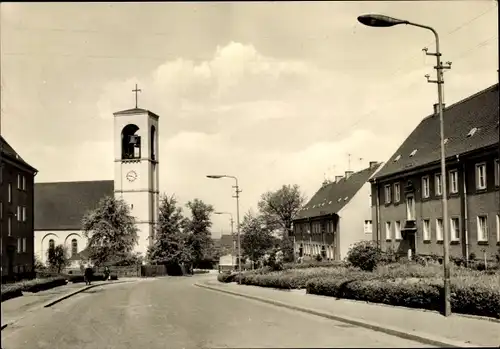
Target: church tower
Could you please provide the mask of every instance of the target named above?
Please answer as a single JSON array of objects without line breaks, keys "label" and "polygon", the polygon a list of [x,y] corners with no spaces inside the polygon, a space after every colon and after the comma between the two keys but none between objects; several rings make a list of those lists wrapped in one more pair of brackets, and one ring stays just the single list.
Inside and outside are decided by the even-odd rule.
[{"label": "church tower", "polygon": [[159,203],[158,123],[160,118],[151,111],[137,108],[137,85],[134,91],[136,95],[136,104],[135,108],[114,113],[114,144],[115,166],[114,190],[116,198],[121,198],[129,205],[131,213],[135,218],[138,229],[138,245],[135,252],[141,252],[145,257],[148,246],[153,243],[154,233],[154,228],[158,221]]}]

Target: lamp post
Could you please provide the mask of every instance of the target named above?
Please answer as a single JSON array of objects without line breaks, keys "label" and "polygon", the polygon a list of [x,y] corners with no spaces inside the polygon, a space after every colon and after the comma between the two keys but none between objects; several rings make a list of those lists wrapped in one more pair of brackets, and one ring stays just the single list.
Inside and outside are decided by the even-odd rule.
[{"label": "lamp post", "polygon": [[229,175],[207,175],[207,178],[213,179],[230,178],[234,179],[236,184],[232,187],[235,188],[235,194],[234,198],[236,198],[237,217],[237,246],[238,252],[237,250],[238,260],[238,284],[241,284],[241,247],[240,228],[239,205],[239,194],[242,192],[240,191],[237,177]]},{"label": "lamp post", "polygon": [[435,29],[431,27],[382,15],[372,14],[360,16],[357,18],[359,22],[367,26],[376,27],[390,27],[402,24],[413,26],[425,29],[430,31],[434,34],[436,42],[436,49],[435,53],[431,53],[427,52],[427,47],[422,50],[428,55],[436,57],[436,65],[434,68],[437,72],[437,80],[430,80],[428,75],[426,75],[428,82],[437,84],[440,131],[441,174],[442,182],[442,202],[444,235],[443,240],[443,256],[444,278],[444,316],[451,316],[450,291],[450,276],[449,253],[449,228],[447,198],[447,188],[445,156],[444,131],[443,112],[443,83],[444,85],[443,70],[451,68],[451,62],[447,62],[446,66],[442,64],[439,43],[439,36]]},{"label": "lamp post", "polygon": [[232,256],[235,256],[235,243],[233,225],[234,223],[233,216],[231,213],[227,212],[214,212],[214,214],[220,215],[224,215],[226,214],[230,216],[231,233],[232,241]]}]

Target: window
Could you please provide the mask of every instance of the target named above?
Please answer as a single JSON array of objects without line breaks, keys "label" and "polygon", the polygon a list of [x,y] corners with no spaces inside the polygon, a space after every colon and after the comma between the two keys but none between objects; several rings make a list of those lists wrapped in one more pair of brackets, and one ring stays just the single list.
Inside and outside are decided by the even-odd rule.
[{"label": "window", "polygon": [[25,206],[23,206],[22,209],[22,221],[25,222],[26,222],[27,216],[27,210]]},{"label": "window", "polygon": [[12,232],[12,217],[10,214],[8,217],[7,228],[8,232],[8,236],[11,236]]},{"label": "window", "polygon": [[413,195],[409,195],[406,197],[406,201],[407,219],[410,221],[415,220],[415,204]]},{"label": "window", "polygon": [[471,129],[467,135],[467,137],[471,137],[477,132],[477,128],[475,127]]},{"label": "window", "polygon": [[430,241],[431,239],[431,233],[430,220],[428,219],[424,219],[423,222],[423,240],[426,241]]},{"label": "window", "polygon": [[395,238],[396,240],[400,240],[402,239],[401,230],[401,225],[400,221],[396,221],[395,224]]},{"label": "window", "polygon": [[443,241],[443,220],[441,219],[436,219],[436,235],[437,241]]},{"label": "window", "polygon": [[457,170],[453,170],[449,172],[450,184],[450,193],[458,193],[458,174]]},{"label": "window", "polygon": [[21,253],[22,249],[22,240],[21,238],[17,238],[17,253]]},{"label": "window", "polygon": [[499,186],[500,184],[500,164],[499,159],[496,159],[495,162],[495,181],[495,186]]},{"label": "window", "polygon": [[394,202],[400,202],[400,183],[394,183]]},{"label": "window", "polygon": [[414,149],[410,154],[409,156],[412,157],[416,154],[417,150],[418,149]]},{"label": "window", "polygon": [[460,227],[459,218],[454,217],[450,219],[451,241],[459,241],[460,237]]},{"label": "window", "polygon": [[488,227],[487,216],[478,216],[477,219],[477,231],[478,229],[477,237],[478,241],[488,241]]},{"label": "window", "polygon": [[386,236],[386,240],[390,240],[392,239],[391,228],[391,222],[386,222],[385,230]]},{"label": "window", "polygon": [[482,164],[476,164],[476,188],[479,189],[486,189],[486,164],[484,163],[480,163]]},{"label": "window", "polygon": [[3,218],[3,204],[4,203],[0,202],[0,220],[4,219]]},{"label": "window", "polygon": [[435,177],[435,195],[440,196],[438,195],[442,195],[442,181],[441,174],[436,174]]},{"label": "window", "polygon": [[391,191],[391,187],[390,185],[386,185],[385,188],[385,203],[387,204],[391,202],[391,193],[392,195]]},{"label": "window", "polygon": [[22,211],[21,206],[17,206],[17,220],[19,223],[22,219]]},{"label": "window", "polygon": [[12,186],[10,182],[8,185],[8,202],[11,203],[12,203]]},{"label": "window", "polygon": [[76,256],[76,255],[78,252],[78,244],[77,239],[72,239],[71,242],[71,256]]},{"label": "window", "polygon": [[368,234],[372,233],[372,220],[365,220],[364,223],[364,231],[367,235]]},{"label": "window", "polygon": [[23,174],[22,179],[22,190],[26,191],[24,190],[26,190],[26,178]]},{"label": "window", "polygon": [[50,239],[49,242],[49,249],[54,249],[55,247],[55,243],[53,239]]},{"label": "window", "polygon": [[422,197],[424,198],[428,198],[430,194],[429,182],[429,178],[430,177],[426,176],[422,178]]},{"label": "window", "polygon": [[497,242],[500,242],[500,215],[496,215],[496,228]]},{"label": "window", "polygon": [[22,183],[21,176],[19,173],[17,176],[17,189],[21,189],[22,187]]},{"label": "window", "polygon": [[27,250],[27,240],[26,238],[22,238],[22,252],[26,252]]}]

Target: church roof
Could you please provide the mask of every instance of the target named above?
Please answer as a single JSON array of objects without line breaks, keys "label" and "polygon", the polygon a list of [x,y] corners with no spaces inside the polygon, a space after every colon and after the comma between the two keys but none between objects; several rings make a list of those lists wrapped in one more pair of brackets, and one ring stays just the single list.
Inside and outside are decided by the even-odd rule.
[{"label": "church roof", "polygon": [[88,181],[66,182],[42,183],[36,183],[34,191],[34,230],[81,230],[81,220],[88,211],[95,208],[99,201],[104,197],[114,195],[114,180],[103,180],[101,181]]},{"label": "church roof", "polygon": [[0,135],[0,147],[2,155],[3,156],[7,157],[13,161],[23,165],[33,172],[37,172],[37,170],[30,165],[24,160],[23,160],[10,144],[6,141],[4,137]]},{"label": "church roof", "polygon": [[117,112],[115,112],[114,115],[125,115],[138,114],[142,114],[146,113],[155,118],[158,119],[159,117],[158,115],[148,110],[140,108],[133,108],[131,109],[124,110]]}]

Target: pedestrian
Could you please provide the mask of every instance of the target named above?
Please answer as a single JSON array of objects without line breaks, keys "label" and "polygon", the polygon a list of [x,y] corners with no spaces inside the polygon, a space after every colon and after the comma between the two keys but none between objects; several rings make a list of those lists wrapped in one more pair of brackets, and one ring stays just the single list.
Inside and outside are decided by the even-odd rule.
[{"label": "pedestrian", "polygon": [[93,272],[93,271],[90,265],[87,265],[85,269],[84,276],[84,278],[86,285],[90,285],[91,284],[91,280]]},{"label": "pedestrian", "polygon": [[106,266],[104,270],[104,280],[109,280],[110,278],[110,271],[108,266]]}]

